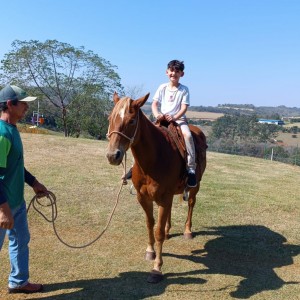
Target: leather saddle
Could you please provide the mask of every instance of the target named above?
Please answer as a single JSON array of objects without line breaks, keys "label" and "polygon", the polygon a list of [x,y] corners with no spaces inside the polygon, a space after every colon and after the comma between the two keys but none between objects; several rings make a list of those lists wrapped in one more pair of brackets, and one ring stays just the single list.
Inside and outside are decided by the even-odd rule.
[{"label": "leather saddle", "polygon": [[155,125],[160,127],[166,134],[170,136],[172,140],[175,144],[185,162],[187,162],[187,153],[185,141],[180,127],[177,123],[173,121],[169,122],[163,118],[159,121],[155,121]]}]

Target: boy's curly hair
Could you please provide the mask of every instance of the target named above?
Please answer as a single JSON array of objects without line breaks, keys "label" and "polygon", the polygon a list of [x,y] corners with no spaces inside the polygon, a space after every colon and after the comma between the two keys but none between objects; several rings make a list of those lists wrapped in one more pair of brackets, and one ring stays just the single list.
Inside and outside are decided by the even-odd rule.
[{"label": "boy's curly hair", "polygon": [[173,60],[169,62],[167,66],[168,69],[172,70],[174,69],[178,71],[184,71],[185,65],[184,67],[184,62],[182,61],[177,60]]}]

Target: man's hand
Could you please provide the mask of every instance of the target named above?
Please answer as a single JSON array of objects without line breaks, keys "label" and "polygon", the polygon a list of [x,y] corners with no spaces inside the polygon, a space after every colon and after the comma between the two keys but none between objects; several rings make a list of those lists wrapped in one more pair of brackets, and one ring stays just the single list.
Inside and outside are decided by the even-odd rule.
[{"label": "man's hand", "polygon": [[8,203],[2,203],[4,204],[0,205],[0,227],[4,229],[12,229],[14,225],[14,220],[10,209],[8,205]]},{"label": "man's hand", "polygon": [[48,195],[49,194],[47,188],[37,180],[35,180],[32,187],[34,191],[38,197],[43,197]]}]

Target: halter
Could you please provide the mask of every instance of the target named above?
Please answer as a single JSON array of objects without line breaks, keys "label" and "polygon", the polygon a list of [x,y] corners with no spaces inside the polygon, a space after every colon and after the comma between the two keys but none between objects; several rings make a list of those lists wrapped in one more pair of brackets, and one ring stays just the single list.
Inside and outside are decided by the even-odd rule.
[{"label": "halter", "polygon": [[[129,137],[123,133],[119,131],[112,131],[107,133],[106,136],[109,139],[112,134],[114,133],[118,134],[122,136],[130,141],[130,147],[131,145],[134,141],[137,131],[139,123],[139,115],[140,111],[138,109],[137,120],[137,124],[135,130],[135,131],[132,138]],[[108,130],[109,132],[109,127]]]}]

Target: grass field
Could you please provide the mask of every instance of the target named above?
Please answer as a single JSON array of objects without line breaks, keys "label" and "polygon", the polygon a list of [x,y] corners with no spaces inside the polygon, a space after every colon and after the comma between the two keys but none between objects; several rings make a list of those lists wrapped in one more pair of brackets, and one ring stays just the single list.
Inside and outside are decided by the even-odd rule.
[{"label": "grass field", "polygon": [[300,122],[296,122],[292,123],[289,123],[283,126],[289,128],[290,127],[294,127],[295,126],[300,127]]},{"label": "grass field", "polygon": [[292,135],[294,134],[288,133],[284,133],[280,132],[276,138],[277,141],[283,143],[283,145],[287,146],[291,146],[296,147],[300,146],[300,134]]},{"label": "grass field", "polygon": [[186,114],[187,118],[196,119],[201,119],[214,121],[223,116],[225,115],[223,113],[205,112],[192,111],[188,110]]},{"label": "grass field", "polygon": [[[208,152],[208,164],[194,212],[193,227],[195,238],[189,241],[182,238],[188,205],[175,197],[172,214],[172,238],[164,243],[164,280],[156,285],[147,284],[146,278],[153,265],[144,259],[147,240],[144,213],[134,197],[129,192],[129,185],[123,187],[118,205],[110,226],[104,235],[92,246],[82,249],[70,249],[59,242],[53,232],[52,226],[33,210],[28,211],[31,234],[31,260],[30,267],[31,281],[45,283],[45,292],[34,295],[10,295],[6,293],[9,267],[6,241],[0,255],[0,299],[51,299],[55,300],[104,299],[212,299],[298,300],[300,293],[300,168],[293,166],[259,159]],[[108,164],[105,157],[107,142],[82,139],[65,138],[57,136],[23,133],[26,167],[56,195],[58,206],[57,231],[65,241],[74,245],[81,245],[94,239],[103,229],[114,205],[121,183],[122,167],[113,167]],[[28,203],[33,196],[32,190],[26,186],[26,199]],[[43,208],[44,212],[50,217],[50,208]]]}]

